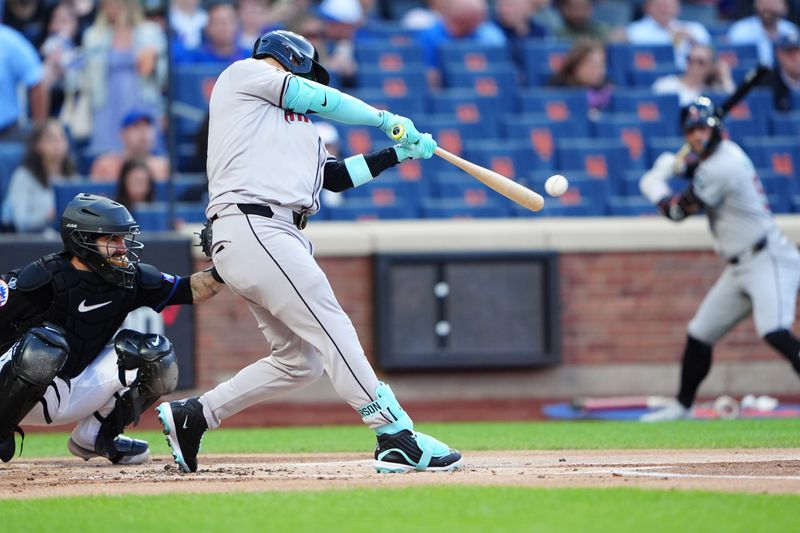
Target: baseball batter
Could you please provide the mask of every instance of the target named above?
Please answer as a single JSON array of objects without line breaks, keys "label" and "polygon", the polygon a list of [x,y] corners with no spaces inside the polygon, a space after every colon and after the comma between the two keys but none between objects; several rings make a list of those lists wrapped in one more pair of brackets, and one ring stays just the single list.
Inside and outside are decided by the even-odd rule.
[{"label": "baseball batter", "polygon": [[[273,31],[258,38],[251,58],[234,63],[221,74],[211,94],[208,161],[209,189],[208,219],[213,223],[212,259],[218,271],[230,288],[247,302],[271,348],[271,354],[240,371],[236,376],[197,398],[161,404],[157,409],[176,461],[184,472],[196,471],[200,440],[206,430],[218,427],[223,420],[249,406],[312,383],[326,371],[336,390],[378,434],[375,468],[380,472],[404,472],[418,470],[450,470],[460,466],[461,454],[433,438],[413,430],[413,424],[386,383],[379,382],[362,349],[351,321],[340,307],[325,276],[312,256],[313,246],[302,232],[308,218],[318,210],[320,189],[340,191],[366,183],[387,168],[408,159],[430,158],[437,144],[429,134],[420,134],[409,119],[379,110],[327,86],[329,75],[319,63],[316,49],[303,37],[287,31]],[[376,126],[390,136],[392,127],[399,124],[406,128],[397,145],[377,152],[350,157],[341,162],[328,154],[313,123],[306,117],[310,112],[345,123]]]},{"label": "baseball batter", "polygon": [[795,244],[789,241],[776,226],[758,176],[750,159],[738,145],[722,136],[723,125],[715,113],[714,105],[708,98],[699,97],[682,112],[682,126],[697,165],[686,191],[673,196],[666,182],[673,174],[675,154],[663,153],[640,181],[640,189],[670,220],[679,221],[703,208],[706,210],[717,251],[727,264],[720,277],[705,297],[688,327],[688,338],[683,357],[680,386],[677,401],[661,410],[643,416],[642,421],[663,421],[687,417],[699,386],[710,370],[713,345],[751,312],[758,335],[790,361],[795,371],[800,373],[800,342],[790,331],[794,318],[797,289],[800,284],[800,255]]}]

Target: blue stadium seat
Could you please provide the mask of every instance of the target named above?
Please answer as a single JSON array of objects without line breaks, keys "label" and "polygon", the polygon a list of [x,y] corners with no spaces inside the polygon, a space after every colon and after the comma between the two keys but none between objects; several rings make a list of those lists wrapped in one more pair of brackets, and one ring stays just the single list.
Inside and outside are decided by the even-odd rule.
[{"label": "blue stadium seat", "polygon": [[[439,146],[450,153],[463,157],[465,144],[468,140],[481,139],[485,137],[485,132],[480,123],[461,123],[454,115],[424,115],[418,120],[414,120],[415,124],[419,130],[430,133],[434,138]],[[449,164],[437,156],[423,163],[425,172],[436,173],[454,168]]]},{"label": "blue stadium seat", "polygon": [[[425,70],[423,66],[405,67],[401,72],[384,71],[377,69],[359,69],[358,76],[358,89],[379,89],[386,96],[392,98],[412,98],[411,107],[415,107],[419,110],[424,109],[424,97],[428,91]],[[420,106],[413,106],[413,102],[419,102]]]},{"label": "blue stadium seat", "polygon": [[[394,113],[400,114],[412,118],[416,115],[421,114],[425,111],[426,102],[425,93],[416,93],[406,89],[391,89],[387,91],[381,88],[361,88],[347,91],[353,96],[379,109],[385,109],[390,110]],[[399,78],[389,83],[399,82]]]},{"label": "blue stadium seat", "polygon": [[528,144],[522,141],[514,141],[498,139],[494,140],[488,140],[467,142],[465,149],[465,159],[483,167],[488,168],[506,177],[513,179],[524,178],[537,164],[534,153],[529,149]]},{"label": "blue stadium seat", "polygon": [[658,95],[654,94],[648,89],[617,89],[612,96],[612,108],[614,112],[632,113],[636,115],[648,137],[653,136],[675,135],[679,133],[679,105],[678,96],[674,94],[664,94]]},{"label": "blue stadium seat", "polygon": [[398,203],[391,205],[377,205],[367,198],[351,198],[346,200],[343,204],[335,206],[327,206],[326,208],[329,220],[337,221],[372,220],[395,219],[410,219],[417,218],[418,211],[416,205]]},{"label": "blue stadium seat", "polygon": [[674,50],[671,45],[633,45],[626,43],[611,43],[607,47],[609,79],[618,86],[627,86],[633,84],[633,72],[644,72],[656,70],[670,64],[675,64]]},{"label": "blue stadium seat", "polygon": [[117,185],[116,183],[101,183],[89,181],[88,179],[82,179],[78,181],[59,183],[54,184],[54,188],[56,204],[56,212],[61,213],[67,205],[77,194],[84,193],[89,193],[113,199],[115,197]]},{"label": "blue stadium seat", "polygon": [[429,186],[429,180],[418,180],[414,181],[405,179],[396,172],[384,171],[377,179],[356,188],[346,190],[342,193],[346,202],[354,198],[366,199],[376,206],[409,205],[417,204],[432,186]]},{"label": "blue stadium seat", "polygon": [[[596,216],[606,215],[608,200],[613,193],[611,181],[606,179],[597,179],[589,177],[584,172],[568,172],[569,187],[563,195],[557,198],[546,197],[545,205],[556,204],[564,206],[573,205],[579,205],[587,211],[587,215]],[[544,191],[544,183],[547,179],[547,175],[539,175],[531,180],[531,188],[536,191]]]},{"label": "blue stadium seat", "polygon": [[513,102],[515,97],[518,84],[518,75],[516,70],[512,65],[496,66],[486,70],[480,71],[469,70],[460,66],[456,68],[445,64],[443,71],[443,79],[445,87],[462,88],[471,88],[481,95],[487,97],[499,97],[508,102]]},{"label": "blue stadium seat", "polygon": [[165,202],[153,202],[148,204],[141,204],[136,206],[132,213],[134,217],[139,224],[142,232],[166,231],[171,229],[169,205]]},{"label": "blue stadium seat", "polygon": [[669,63],[665,64],[659,64],[654,69],[648,70],[636,70],[630,73],[630,83],[632,87],[649,88],[660,78],[678,73],[678,71],[673,63]]},{"label": "blue stadium seat", "polygon": [[385,72],[402,72],[411,67],[422,65],[422,52],[421,45],[412,39],[396,43],[389,39],[372,39],[361,41],[354,49],[355,57],[362,70],[379,70]]},{"label": "blue stadium seat", "polygon": [[620,140],[626,147],[628,152],[629,162],[626,168],[646,169],[649,165],[649,160],[645,145],[646,133],[636,115],[629,113],[605,113],[595,122],[597,126],[596,136],[600,138]]},{"label": "blue stadium seat", "polygon": [[499,46],[482,44],[472,40],[450,40],[442,43],[439,47],[439,54],[442,65],[458,66],[472,72],[483,72],[495,69],[500,66],[511,66],[510,52],[506,46]]},{"label": "blue stadium seat", "polygon": [[[757,88],[751,91],[744,100],[729,111],[724,120],[734,139],[740,139],[747,134],[752,135],[767,135],[769,127],[768,120],[773,108],[773,96],[769,89]],[[721,105],[728,96],[727,94],[715,92],[707,94],[717,105]]]},{"label": "blue stadium seat", "polygon": [[654,136],[652,137],[647,137],[645,141],[649,159],[649,165],[650,167],[662,152],[670,152],[674,153],[678,151],[686,141],[683,136],[672,136],[662,137]]},{"label": "blue stadium seat", "polygon": [[173,89],[174,99],[171,112],[176,122],[177,133],[182,138],[187,138],[193,135],[206,115],[211,92],[218,76],[229,65],[225,63],[186,64],[171,64],[171,81]]},{"label": "blue stadium seat", "polygon": [[155,201],[164,202],[169,201],[170,197],[170,187],[174,187],[174,193],[177,202],[193,202],[202,200],[207,193],[208,181],[205,174],[199,173],[197,174],[190,174],[176,175],[171,181],[155,182],[154,195]]},{"label": "blue stadium seat", "polygon": [[522,48],[524,67],[528,86],[534,87],[547,84],[559,67],[571,47],[571,43],[563,42],[541,41],[532,39],[525,42]]},{"label": "blue stadium seat", "polygon": [[784,137],[746,137],[741,144],[752,160],[756,168],[769,170],[776,175],[787,177],[798,182],[798,172],[800,172],[800,138],[795,136],[786,136]]},{"label": "blue stadium seat", "polygon": [[506,138],[513,142],[525,142],[529,151],[529,156],[533,158],[533,170],[539,169],[543,170],[556,168],[556,159],[555,144],[558,139],[575,136],[584,137],[588,136],[588,127],[584,130],[580,129],[579,125],[587,123],[583,122],[570,123],[566,121],[556,122],[549,120],[545,113],[530,113],[528,114],[506,114],[503,120],[503,128]]},{"label": "blue stadium seat", "polygon": [[0,201],[4,198],[6,189],[7,188],[11,177],[15,169],[20,165],[25,151],[25,147],[24,143],[14,142],[0,142]]},{"label": "blue stadium seat", "polygon": [[474,178],[464,173],[456,171],[448,171],[436,175],[433,181],[432,194],[432,198],[445,199],[454,199],[461,200],[470,205],[478,206],[504,201],[493,191]]},{"label": "blue stadium seat", "polygon": [[552,122],[568,122],[574,124],[587,121],[588,103],[586,92],[581,89],[557,88],[527,88],[519,91],[518,98],[519,110],[523,113],[544,113]]},{"label": "blue stadium seat", "polygon": [[610,216],[655,216],[659,214],[655,206],[650,203],[645,197],[623,196],[611,196],[608,201],[608,211]]},{"label": "blue stadium seat", "polygon": [[783,136],[800,136],[800,110],[796,111],[784,112],[773,111],[770,115],[770,130],[772,135]]},{"label": "blue stadium seat", "polygon": [[733,69],[749,69],[758,64],[758,50],[756,44],[742,44],[718,43],[714,46],[718,59],[725,61]]},{"label": "blue stadium seat", "polygon": [[421,210],[424,218],[435,219],[466,218],[482,218],[505,217],[511,216],[511,206],[513,202],[504,198],[497,199],[487,196],[485,202],[478,201],[473,204],[472,197],[468,200],[461,198],[427,198],[422,201]]},{"label": "blue stadium seat", "polygon": [[337,128],[340,134],[342,155],[343,156],[365,153],[383,148],[390,145],[393,142],[382,131],[375,127],[369,126],[346,125],[337,123]]},{"label": "blue stadium seat", "polygon": [[628,149],[621,141],[614,139],[569,139],[557,143],[558,168],[568,172],[575,171],[585,173],[589,178],[609,180],[614,191],[618,191],[620,187],[624,170],[629,167]]},{"label": "blue stadium seat", "polygon": [[489,97],[478,94],[474,89],[450,88],[433,93],[430,98],[431,110],[434,114],[448,114],[455,117],[458,121],[467,124],[480,124],[485,136],[490,137],[497,137],[499,119],[497,114],[502,108],[503,101],[496,97]]},{"label": "blue stadium seat", "polygon": [[617,191],[619,195],[631,197],[636,197],[641,196],[641,192],[639,188],[639,183],[645,171],[638,169],[629,169],[624,171],[621,177],[623,179],[618,184]]},{"label": "blue stadium seat", "polygon": [[176,202],[175,207],[175,222],[178,227],[185,224],[194,224],[206,222],[205,210],[208,204],[204,202]]},{"label": "blue stadium seat", "polygon": [[765,193],[766,193],[771,209],[774,213],[789,213],[792,209],[792,204],[791,199],[795,191],[793,187],[798,180],[789,177],[775,174],[769,169],[758,169],[758,174]]}]

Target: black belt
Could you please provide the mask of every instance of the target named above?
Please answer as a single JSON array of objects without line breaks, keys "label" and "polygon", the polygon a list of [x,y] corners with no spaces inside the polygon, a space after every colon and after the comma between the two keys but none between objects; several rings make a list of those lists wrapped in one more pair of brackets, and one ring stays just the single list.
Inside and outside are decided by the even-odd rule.
[{"label": "black belt", "polygon": [[[237,204],[237,206],[243,214],[262,216],[268,218],[274,218],[274,211],[267,205],[249,204]],[[307,215],[304,213],[300,213],[292,211],[293,224],[300,230],[303,230],[307,224]]]},{"label": "black belt", "polygon": [[766,236],[757,242],[746,252],[738,256],[733,257],[728,260],[729,264],[736,265],[742,260],[744,255],[748,253],[755,254],[759,252],[765,248],[767,244],[768,240]]}]

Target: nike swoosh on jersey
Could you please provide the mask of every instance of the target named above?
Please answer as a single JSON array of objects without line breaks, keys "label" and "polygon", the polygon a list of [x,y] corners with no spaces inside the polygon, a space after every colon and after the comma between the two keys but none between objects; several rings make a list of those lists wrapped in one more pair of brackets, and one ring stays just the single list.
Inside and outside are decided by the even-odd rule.
[{"label": "nike swoosh on jersey", "polygon": [[86,300],[83,300],[78,307],[78,312],[86,312],[98,309],[112,303],[112,301],[103,302],[98,304],[90,305],[86,305]]}]

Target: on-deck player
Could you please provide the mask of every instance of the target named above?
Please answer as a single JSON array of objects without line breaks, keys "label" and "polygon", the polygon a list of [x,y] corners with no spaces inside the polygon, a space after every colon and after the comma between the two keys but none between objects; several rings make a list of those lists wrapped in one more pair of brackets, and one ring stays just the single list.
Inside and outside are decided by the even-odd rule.
[{"label": "on-deck player", "polygon": [[721,121],[715,114],[714,104],[707,97],[699,97],[682,111],[682,128],[697,164],[687,190],[673,196],[666,181],[673,175],[674,154],[664,152],[640,181],[640,190],[671,220],[678,221],[704,208],[707,214],[716,249],[727,264],[721,275],[705,297],[688,326],[688,337],[683,356],[679,391],[676,400],[665,408],[643,416],[642,421],[663,421],[688,417],[699,386],[710,370],[712,359],[712,346],[745,317],[752,313],[758,334],[771,346],[789,360],[796,372],[800,374],[800,341],[790,331],[794,319],[796,296],[800,279],[800,255],[796,246],[783,235],[774,222],[762,185],[750,159],[736,143],[723,138]]},{"label": "on-deck player", "polygon": [[[285,31],[272,31],[257,39],[251,58],[235,62],[221,74],[211,94],[208,161],[209,187],[208,219],[213,222],[212,260],[230,289],[246,300],[273,352],[200,397],[162,403],[157,409],[176,461],[184,472],[196,471],[200,441],[206,429],[217,428],[224,419],[252,405],[314,382],[326,370],[336,390],[377,434],[375,466],[379,472],[403,472],[417,470],[452,470],[460,465],[461,454],[428,435],[414,431],[412,420],[399,404],[388,384],[379,381],[365,356],[351,321],[340,307],[325,276],[312,256],[313,246],[301,231],[308,217],[318,211],[320,189],[339,191],[365,184],[387,168],[409,159],[430,158],[437,144],[429,134],[420,134],[409,119],[376,109],[355,98],[326,86],[330,76],[318,62],[317,50],[304,37]],[[327,153],[308,112],[344,123],[375,126],[389,135],[393,126],[403,124],[406,133],[394,147],[338,161]]]}]

